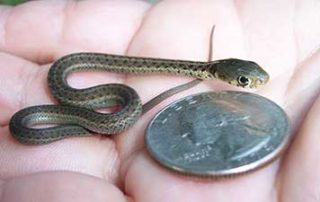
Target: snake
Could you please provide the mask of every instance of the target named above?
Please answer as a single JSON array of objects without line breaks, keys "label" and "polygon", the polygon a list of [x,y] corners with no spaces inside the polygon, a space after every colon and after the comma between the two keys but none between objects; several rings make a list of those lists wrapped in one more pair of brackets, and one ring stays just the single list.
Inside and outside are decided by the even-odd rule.
[{"label": "snake", "polygon": [[[67,137],[78,136],[86,136],[94,134],[102,134],[107,135],[120,133],[126,130],[132,126],[142,114],[152,108],[157,101],[147,105],[143,105],[136,91],[132,88],[124,84],[114,83],[99,85],[83,89],[75,89],[68,84],[67,79],[70,74],[81,71],[105,71],[126,74],[146,75],[153,74],[161,74],[187,76],[192,77],[200,81],[204,80],[217,79],[236,86],[247,88],[257,88],[267,83],[269,79],[268,73],[256,63],[252,61],[231,58],[204,62],[155,58],[125,56],[91,52],[81,52],[67,55],[62,57],[54,62],[49,70],[47,78],[48,87],[52,95],[59,103],[59,105],[45,105],[31,106],[23,109],[15,113],[12,117],[9,123],[9,128],[12,136],[20,142],[26,144],[44,144],[59,140]],[[99,112],[99,109],[114,107],[119,108],[115,112],[105,113]],[[175,87],[171,93],[175,93],[183,87]],[[161,97],[168,97],[170,93],[165,91]],[[154,83],[149,85],[152,91]],[[50,125],[46,127],[38,127],[36,126]],[[184,86],[189,88],[189,84]]]}]

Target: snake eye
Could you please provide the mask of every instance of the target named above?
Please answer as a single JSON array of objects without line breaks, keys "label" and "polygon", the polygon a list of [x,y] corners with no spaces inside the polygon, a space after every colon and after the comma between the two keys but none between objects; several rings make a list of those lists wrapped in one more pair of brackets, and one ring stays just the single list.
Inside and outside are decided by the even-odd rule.
[{"label": "snake eye", "polygon": [[239,76],[237,80],[239,85],[243,87],[247,86],[251,83],[250,79],[244,76]]}]

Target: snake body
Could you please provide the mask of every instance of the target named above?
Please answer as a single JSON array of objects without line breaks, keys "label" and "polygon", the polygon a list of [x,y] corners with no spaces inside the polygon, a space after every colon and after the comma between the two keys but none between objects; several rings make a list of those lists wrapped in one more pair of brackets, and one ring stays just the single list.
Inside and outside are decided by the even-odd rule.
[{"label": "snake body", "polygon": [[[148,74],[152,73],[163,74],[171,74],[189,76],[200,79],[219,79],[234,85],[251,88],[255,88],[266,83],[269,78],[268,74],[257,64],[250,61],[235,59],[218,60],[210,62],[197,62],[191,61],[148,58],[123,56],[97,53],[77,53],[62,57],[53,64],[50,69],[48,75],[48,85],[53,97],[62,105],[44,105],[28,107],[15,113],[10,121],[9,127],[12,134],[18,141],[28,144],[42,144],[47,143],[71,136],[82,136],[89,135],[93,133],[106,134],[113,134],[122,132],[132,126],[141,115],[142,111],[142,106],[140,98],[134,89],[122,84],[108,84],[96,86],[84,89],[75,89],[69,86],[67,82],[67,76],[76,71],[98,70],[128,74]],[[113,113],[103,113],[97,112],[97,109],[114,106],[120,105],[121,110]],[[43,128],[37,128],[33,126],[42,124],[56,124],[55,126]]]}]

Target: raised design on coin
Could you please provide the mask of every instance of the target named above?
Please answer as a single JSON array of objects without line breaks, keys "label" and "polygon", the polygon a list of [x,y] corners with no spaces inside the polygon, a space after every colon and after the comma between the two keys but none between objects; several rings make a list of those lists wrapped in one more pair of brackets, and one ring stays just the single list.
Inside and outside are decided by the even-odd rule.
[{"label": "raised design on coin", "polygon": [[186,97],[171,104],[158,113],[150,123],[146,131],[145,140],[147,148],[152,157],[161,164],[175,171],[190,175],[218,177],[235,175],[245,173],[259,168],[275,159],[286,147],[290,139],[289,130],[289,122],[286,114],[277,104],[261,96],[251,93],[228,91],[216,92],[203,93]]}]

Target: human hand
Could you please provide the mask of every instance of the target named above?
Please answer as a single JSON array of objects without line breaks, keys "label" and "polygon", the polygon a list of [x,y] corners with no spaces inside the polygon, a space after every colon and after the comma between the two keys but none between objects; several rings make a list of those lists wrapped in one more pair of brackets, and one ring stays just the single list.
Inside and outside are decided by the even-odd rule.
[{"label": "human hand", "polygon": [[[320,102],[317,98],[320,86],[319,73],[320,51],[318,50],[320,42],[320,15],[317,10],[319,3],[309,1],[304,3],[243,1],[234,3],[226,1],[164,1],[149,10],[151,6],[140,1],[51,1],[32,1],[15,8],[0,7],[1,52],[0,59],[1,72],[0,77],[0,139],[0,151],[1,201],[40,201],[44,202],[57,201],[149,201],[240,201],[253,202],[260,201],[319,201],[320,170],[317,121],[320,117]],[[47,88],[46,75],[51,63],[58,58],[71,52],[89,51],[142,56],[206,61],[207,57],[210,29],[214,23],[216,27],[213,48],[213,59],[235,57],[254,60],[263,66],[271,77],[269,84],[256,92],[271,99],[283,107],[289,115],[295,136],[293,143],[281,159],[253,173],[231,179],[213,181],[192,179],[178,175],[156,164],[148,155],[143,144],[144,129],[157,110],[179,97],[205,90],[244,90],[216,81],[204,82],[192,89],[167,100],[142,117],[132,128],[122,134],[105,137],[96,136],[83,138],[71,138],[45,145],[31,146],[22,145],[12,138],[8,129],[8,123],[13,113],[24,107],[54,102]],[[136,89],[144,103],[160,93],[172,87],[187,82],[189,78],[159,75],[151,76],[130,76],[107,73],[86,73],[71,76],[69,81],[72,86],[81,88],[98,84],[115,82],[124,83]]]}]

